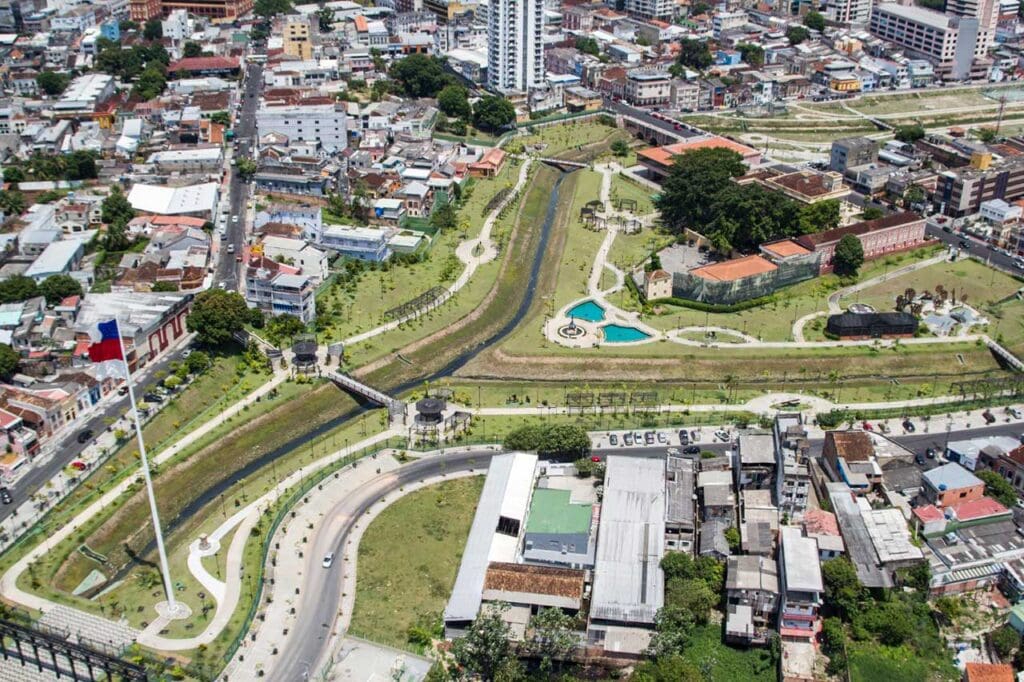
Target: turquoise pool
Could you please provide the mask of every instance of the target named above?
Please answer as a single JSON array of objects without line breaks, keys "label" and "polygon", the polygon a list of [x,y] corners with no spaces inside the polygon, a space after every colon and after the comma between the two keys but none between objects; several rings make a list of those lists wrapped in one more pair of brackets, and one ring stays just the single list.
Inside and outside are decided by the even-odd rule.
[{"label": "turquoise pool", "polygon": [[620,343],[641,341],[650,338],[650,335],[639,329],[632,327],[615,324],[609,324],[602,327],[604,333],[605,341],[609,343]]},{"label": "turquoise pool", "polygon": [[588,300],[577,305],[570,309],[567,313],[568,317],[590,322],[599,322],[605,320],[605,311],[601,306],[592,300]]}]

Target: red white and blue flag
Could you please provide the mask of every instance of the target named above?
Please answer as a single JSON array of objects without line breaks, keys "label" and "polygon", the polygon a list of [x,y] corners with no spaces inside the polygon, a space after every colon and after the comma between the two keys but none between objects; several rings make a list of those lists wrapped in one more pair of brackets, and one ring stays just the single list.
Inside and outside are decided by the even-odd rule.
[{"label": "red white and blue flag", "polygon": [[118,326],[116,319],[98,323],[90,332],[92,343],[88,349],[88,354],[91,361],[95,363],[99,363],[111,360],[124,360]]}]

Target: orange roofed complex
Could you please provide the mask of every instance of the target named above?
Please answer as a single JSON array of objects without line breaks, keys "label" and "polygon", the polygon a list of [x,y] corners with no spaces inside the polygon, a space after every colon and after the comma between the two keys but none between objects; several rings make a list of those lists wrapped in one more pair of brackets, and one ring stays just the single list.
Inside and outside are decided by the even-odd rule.
[{"label": "orange roofed complex", "polygon": [[725,148],[739,153],[750,168],[760,164],[762,155],[758,150],[717,135],[706,135],[692,138],[670,145],[643,150],[637,153],[637,160],[647,171],[649,177],[654,180],[659,181],[668,175],[675,157],[686,152],[704,148]]}]

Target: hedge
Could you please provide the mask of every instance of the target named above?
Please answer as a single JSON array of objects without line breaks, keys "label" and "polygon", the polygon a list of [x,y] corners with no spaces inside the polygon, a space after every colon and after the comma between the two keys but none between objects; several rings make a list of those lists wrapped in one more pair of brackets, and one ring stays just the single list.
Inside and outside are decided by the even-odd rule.
[{"label": "hedge", "polygon": [[673,297],[663,298],[650,301],[651,305],[660,304],[666,304],[689,308],[704,312],[715,313],[734,313],[769,304],[775,302],[777,298],[774,294],[769,295],[744,301],[729,305],[721,304],[713,304]]}]

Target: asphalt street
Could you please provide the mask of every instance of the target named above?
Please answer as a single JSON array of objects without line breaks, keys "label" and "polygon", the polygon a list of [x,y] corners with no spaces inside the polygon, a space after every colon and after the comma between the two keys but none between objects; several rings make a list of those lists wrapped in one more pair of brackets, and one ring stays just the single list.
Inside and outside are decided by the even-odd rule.
[{"label": "asphalt street", "polygon": [[1016,276],[1024,276],[1024,271],[1014,265],[1014,256],[1004,254],[988,244],[969,235],[957,232],[948,232],[930,222],[927,227],[926,232],[929,236],[936,238],[948,246],[960,248],[961,241],[965,242],[971,255],[976,258],[1000,270]]},{"label": "asphalt street", "polygon": [[[232,169],[229,191],[229,206],[225,237],[221,241],[220,259],[215,270],[215,282],[223,283],[227,290],[237,290],[239,286],[239,267],[234,256],[241,255],[246,236],[246,208],[249,197],[249,184],[241,179]],[[238,143],[234,155],[235,159],[252,157],[255,140],[255,116],[263,81],[263,67],[258,64],[248,64],[242,94],[242,106],[233,126],[234,138]],[[228,253],[228,245],[234,246],[234,255]]]},{"label": "asphalt street", "polygon": [[[344,548],[354,526],[378,499],[410,483],[448,473],[486,469],[495,452],[491,450],[480,450],[443,455],[415,461],[387,475],[382,475],[363,488],[360,495],[340,500],[325,516],[341,516],[347,520],[335,538],[314,538],[309,559],[306,582],[301,589],[302,600],[295,606],[298,617],[289,640],[289,647],[284,647],[269,679],[291,682],[316,678],[319,663],[325,654],[341,601],[342,576],[348,567],[344,559]],[[323,555],[333,550],[337,557],[330,569],[322,569],[320,563]]]},{"label": "asphalt street", "polygon": [[[91,430],[96,436],[108,429],[108,420],[117,419],[129,409],[129,399],[126,395],[109,399],[89,420],[82,423],[56,443],[52,454],[42,460],[38,459],[31,464],[31,468],[9,488],[13,500],[11,504],[0,506],[0,521],[6,519],[21,503],[30,498],[41,489],[62,469],[81,454],[92,443],[91,439],[82,444],[77,441],[77,435],[86,430]],[[184,345],[168,353],[146,368],[140,376],[136,376],[136,394],[138,398],[157,387],[157,381],[154,377],[157,372],[167,369],[171,362],[178,360],[186,346]]]}]

